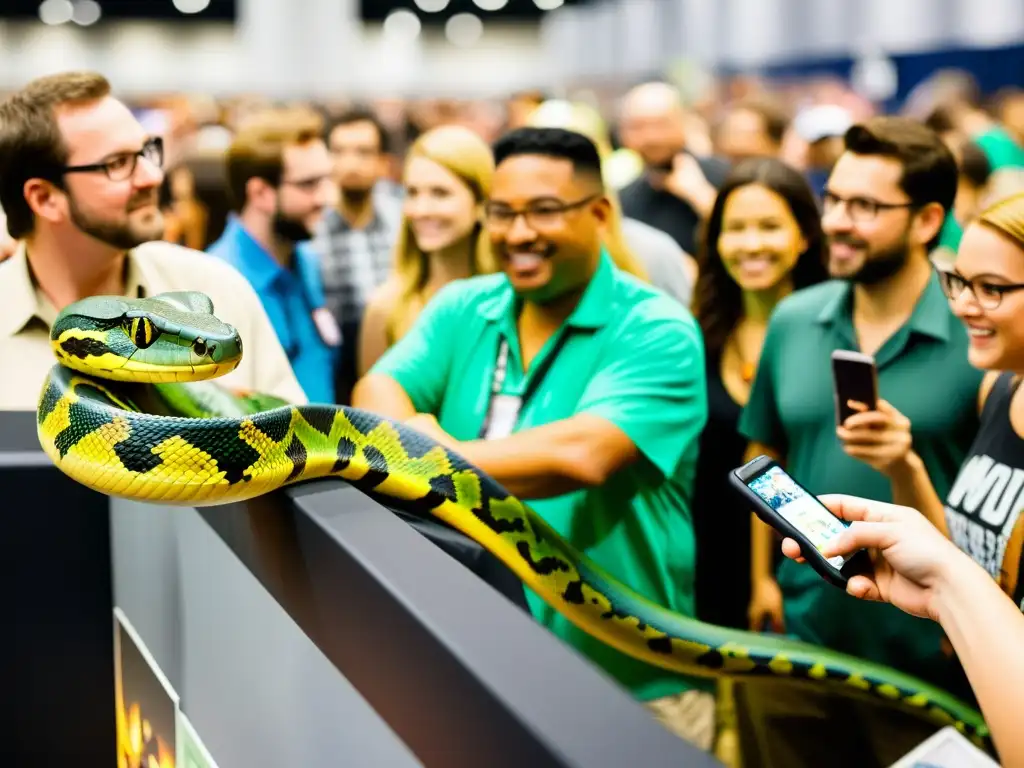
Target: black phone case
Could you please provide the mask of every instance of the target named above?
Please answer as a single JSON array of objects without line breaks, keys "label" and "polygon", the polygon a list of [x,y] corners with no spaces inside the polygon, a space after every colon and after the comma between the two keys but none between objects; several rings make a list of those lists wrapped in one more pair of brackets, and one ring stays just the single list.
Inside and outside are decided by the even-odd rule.
[{"label": "black phone case", "polygon": [[847,403],[851,400],[864,403],[873,409],[877,402],[877,376],[873,365],[850,360],[832,359],[836,417],[838,427],[855,412]]},{"label": "black phone case", "polygon": [[[773,529],[794,540],[800,545],[802,554],[805,559],[823,579],[845,591],[848,579],[844,574],[832,567],[813,545],[808,542],[806,537],[747,486],[747,481],[765,473],[771,466],[780,466],[768,456],[760,456],[740,467],[729,472],[728,479],[729,483],[742,497],[748,501],[759,518]],[[793,483],[812,496],[813,495],[793,479]],[[862,557],[861,553],[857,553],[852,557],[857,558]]]}]

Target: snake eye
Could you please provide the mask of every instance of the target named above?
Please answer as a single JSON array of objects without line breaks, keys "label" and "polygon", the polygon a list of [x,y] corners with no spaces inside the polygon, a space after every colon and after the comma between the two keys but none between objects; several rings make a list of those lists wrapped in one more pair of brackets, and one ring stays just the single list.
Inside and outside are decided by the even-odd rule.
[{"label": "snake eye", "polygon": [[126,318],[123,327],[125,332],[136,346],[138,349],[145,349],[152,345],[157,338],[158,334],[152,322],[147,317],[136,317],[132,318]]},{"label": "snake eye", "polygon": [[195,354],[201,357],[206,356],[208,352],[208,348],[206,343],[204,339],[200,338],[193,341],[193,350]]}]

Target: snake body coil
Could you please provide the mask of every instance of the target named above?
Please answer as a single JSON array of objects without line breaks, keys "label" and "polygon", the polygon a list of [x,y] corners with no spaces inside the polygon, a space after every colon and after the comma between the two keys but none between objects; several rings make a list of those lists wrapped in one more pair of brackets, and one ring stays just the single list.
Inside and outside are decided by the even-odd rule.
[{"label": "snake body coil", "polygon": [[571,546],[537,514],[451,450],[401,424],[358,409],[341,406],[292,406],[264,396],[236,396],[212,383],[182,383],[229,373],[241,359],[241,343],[234,329],[216,320],[210,300],[201,294],[175,293],[139,300],[105,297],[88,298],[65,309],[52,327],[51,342],[58,361],[45,382],[37,410],[40,443],[60,470],[84,485],[108,495],[172,505],[207,506],[253,498],[292,483],[332,476],[393,500],[395,506],[440,519],[466,534],[503,561],[528,587],[583,630],[632,657],[678,673],[710,677],[773,676],[876,700],[907,710],[938,725],[951,725],[981,746],[990,746],[988,730],[980,713],[943,691],[888,667],[792,640],[713,626],[667,610],[638,595]]}]

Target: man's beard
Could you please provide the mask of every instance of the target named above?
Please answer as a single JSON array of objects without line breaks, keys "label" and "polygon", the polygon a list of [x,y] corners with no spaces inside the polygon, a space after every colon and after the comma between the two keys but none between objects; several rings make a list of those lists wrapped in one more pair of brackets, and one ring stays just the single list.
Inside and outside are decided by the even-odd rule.
[{"label": "man's beard", "polygon": [[[906,233],[904,233],[899,242],[882,250],[870,251],[860,268],[855,273],[838,278],[857,284],[868,286],[875,285],[891,278],[903,269],[909,258],[909,250]],[[834,238],[834,240],[842,240],[842,238]]]},{"label": "man's beard", "polygon": [[340,187],[340,193],[343,203],[350,207],[359,208],[366,204],[370,197],[373,191],[372,187],[368,188],[348,188]]},{"label": "man's beard", "polygon": [[301,219],[285,216],[279,211],[274,214],[272,222],[272,228],[275,235],[287,242],[295,243],[311,239],[313,234]]},{"label": "man's beard", "polygon": [[[129,250],[144,243],[162,239],[165,229],[164,217],[158,208],[154,208],[154,213],[149,219],[140,222],[124,221],[115,222],[92,219],[81,211],[73,197],[69,195],[69,211],[72,222],[82,232],[110,246],[125,250]],[[130,199],[126,207],[126,212],[130,214],[134,210],[148,203],[157,203],[155,191],[143,194],[139,194]]]}]

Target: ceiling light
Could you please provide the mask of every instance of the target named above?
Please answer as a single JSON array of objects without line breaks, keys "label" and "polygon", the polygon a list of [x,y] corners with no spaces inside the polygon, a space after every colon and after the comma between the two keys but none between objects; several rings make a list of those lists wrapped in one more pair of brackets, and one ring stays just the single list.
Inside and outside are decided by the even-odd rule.
[{"label": "ceiling light", "polygon": [[59,25],[72,20],[74,8],[70,0],[45,0],[40,5],[38,9],[39,18],[44,24],[51,25]]},{"label": "ceiling light", "polygon": [[424,12],[429,13],[436,13],[445,9],[449,4],[450,0],[415,0],[415,3],[418,8]]},{"label": "ceiling light", "polygon": [[481,10],[488,11],[497,11],[504,7],[508,4],[508,0],[474,0],[474,2]]},{"label": "ceiling light", "polygon": [[476,43],[482,35],[483,29],[483,24],[479,17],[469,13],[460,13],[451,17],[445,25],[445,33],[448,40],[454,45],[461,47],[467,47]]},{"label": "ceiling light", "polygon": [[101,8],[99,4],[96,0],[75,0],[73,10],[72,21],[81,26],[89,26],[96,23],[101,17]]},{"label": "ceiling light", "polygon": [[564,4],[564,0],[534,0],[535,5],[541,10],[546,11],[550,11],[559,8]]},{"label": "ceiling light", "polygon": [[420,32],[421,26],[419,18],[411,11],[404,9],[399,9],[390,13],[383,22],[383,33],[391,42],[407,42],[416,38]]},{"label": "ceiling light", "polygon": [[184,14],[193,14],[203,12],[209,5],[211,0],[173,0],[174,7],[180,12]]}]

